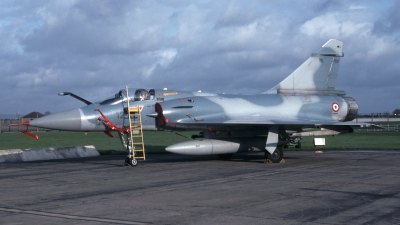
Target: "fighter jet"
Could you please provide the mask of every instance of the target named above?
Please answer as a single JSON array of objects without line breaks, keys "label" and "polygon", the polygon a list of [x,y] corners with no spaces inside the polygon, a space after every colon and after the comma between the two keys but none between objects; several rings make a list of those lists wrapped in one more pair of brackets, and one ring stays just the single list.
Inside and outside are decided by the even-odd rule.
[{"label": "fighter jet", "polygon": [[[312,54],[309,58],[292,73],[281,82],[264,93],[253,95],[238,95],[139,88],[135,89],[123,89],[108,99],[93,103],[71,93],[63,92],[58,95],[69,95],[87,104],[87,106],[43,117],[24,124],[31,126],[57,130],[78,131],[102,131],[109,135],[111,131],[118,131],[123,145],[128,154],[126,161],[131,165],[136,165],[137,161],[122,137],[129,132],[128,114],[126,108],[128,103],[141,109],[143,130],[188,130],[199,131],[199,135],[192,135],[193,140],[175,144],[166,148],[167,152],[192,155],[205,155],[214,154],[223,159],[228,159],[236,152],[261,151],[265,152],[265,158],[273,163],[280,163],[283,157],[283,147],[290,145],[300,146],[302,136],[313,136],[334,135],[353,132],[354,128],[363,128],[375,126],[371,124],[352,122],[356,117],[358,112],[358,106],[355,100],[351,97],[346,96],[346,92],[335,89],[339,68],[340,60],[344,55],[342,42],[331,38],[318,52]],[[127,93],[134,93],[132,97]]]}]

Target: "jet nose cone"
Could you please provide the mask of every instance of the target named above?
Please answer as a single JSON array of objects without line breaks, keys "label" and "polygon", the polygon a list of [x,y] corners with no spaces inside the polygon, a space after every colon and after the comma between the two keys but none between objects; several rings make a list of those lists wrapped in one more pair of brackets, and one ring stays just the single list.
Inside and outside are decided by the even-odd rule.
[{"label": "jet nose cone", "polygon": [[67,111],[49,115],[30,121],[30,126],[32,126],[50,129],[61,130],[76,131],[80,131],[82,122],[81,119],[81,114],[79,109],[75,109]]}]

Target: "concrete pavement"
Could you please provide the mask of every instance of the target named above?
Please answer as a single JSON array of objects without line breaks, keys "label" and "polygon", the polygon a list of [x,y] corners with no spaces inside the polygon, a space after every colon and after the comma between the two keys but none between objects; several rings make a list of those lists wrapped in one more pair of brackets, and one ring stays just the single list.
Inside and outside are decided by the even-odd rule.
[{"label": "concrete pavement", "polygon": [[0,224],[217,224],[377,224],[400,224],[400,151],[376,152],[372,151],[344,152],[327,152],[319,154],[309,151],[294,152],[285,151],[285,164],[263,164],[263,153],[243,154],[236,154],[231,161],[219,161],[216,156],[186,156],[166,154],[148,155],[147,161],[140,161],[136,168],[122,167],[124,156],[104,156],[89,158],[0,164]]}]

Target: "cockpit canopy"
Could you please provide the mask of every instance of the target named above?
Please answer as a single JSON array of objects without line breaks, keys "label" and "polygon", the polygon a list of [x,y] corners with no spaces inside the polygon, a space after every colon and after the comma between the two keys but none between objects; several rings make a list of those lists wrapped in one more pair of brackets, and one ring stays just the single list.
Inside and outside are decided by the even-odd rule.
[{"label": "cockpit canopy", "polygon": [[129,98],[127,97],[126,90],[123,89],[121,90],[113,96],[110,97],[105,100],[100,102],[100,105],[115,105],[117,104],[126,102],[128,98],[131,102],[141,101],[154,100],[155,96],[155,90],[153,89],[144,89],[140,88],[138,89],[130,89],[128,90],[129,94]]},{"label": "cockpit canopy", "polygon": [[143,89],[137,89],[135,92],[134,97],[134,101],[141,101],[150,100],[154,100],[155,93],[154,89],[147,90]]}]

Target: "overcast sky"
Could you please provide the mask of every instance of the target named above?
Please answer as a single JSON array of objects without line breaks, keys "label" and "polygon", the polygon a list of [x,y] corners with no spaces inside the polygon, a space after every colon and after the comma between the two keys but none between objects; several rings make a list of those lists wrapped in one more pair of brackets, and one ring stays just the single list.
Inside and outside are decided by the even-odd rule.
[{"label": "overcast sky", "polygon": [[133,1],[118,0],[112,1],[90,0],[78,1],[34,0],[0,0],[0,114],[28,113],[34,111],[54,113],[86,105],[68,96],[61,97],[56,94],[63,91],[70,91],[92,102],[109,97],[125,87],[163,88],[209,92],[241,94],[254,94],[263,92],[274,86],[286,77],[331,38],[343,41],[345,57],[341,61],[337,89],[344,90],[357,101],[360,113],[392,111],[400,105],[400,1],[336,1],[332,0],[280,1],[225,1],[137,0]]}]

